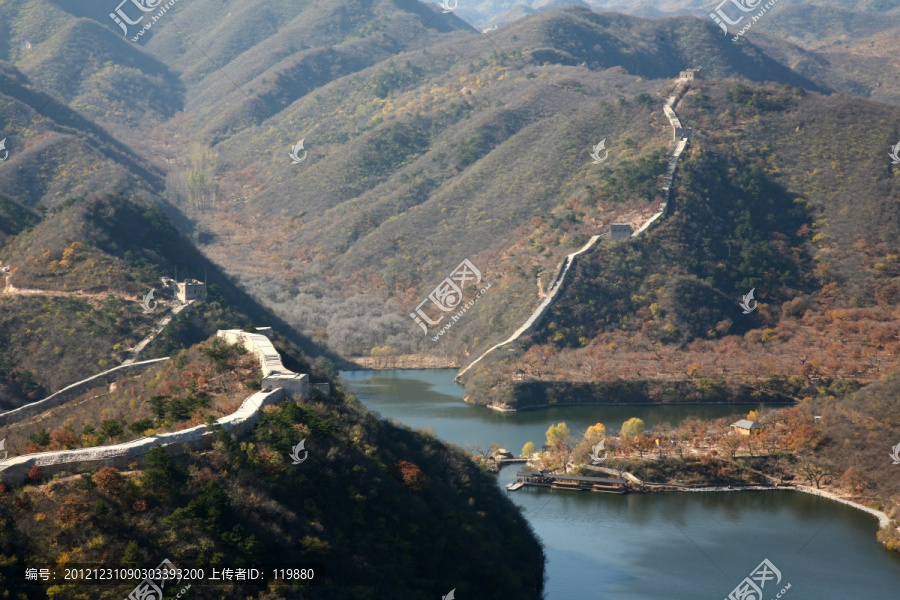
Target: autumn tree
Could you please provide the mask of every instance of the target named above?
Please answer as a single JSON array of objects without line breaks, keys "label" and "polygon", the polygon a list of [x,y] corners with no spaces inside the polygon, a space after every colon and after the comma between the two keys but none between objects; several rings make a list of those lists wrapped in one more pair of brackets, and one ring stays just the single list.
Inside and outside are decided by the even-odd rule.
[{"label": "autumn tree", "polygon": [[64,500],[62,504],[57,511],[57,521],[63,527],[67,527],[77,525],[88,519],[88,503],[81,500],[76,495],[69,495]]},{"label": "autumn tree", "polygon": [[818,447],[821,435],[821,431],[811,423],[803,423],[791,429],[788,435],[788,445],[793,450],[813,450]]},{"label": "autumn tree", "polygon": [[799,455],[800,461],[800,466],[810,484],[814,483],[817,489],[820,489],[823,480],[833,474],[833,466],[830,462],[823,458],[815,456],[809,452],[804,452]]},{"label": "autumn tree", "polygon": [[43,477],[42,471],[39,466],[35,465],[29,470],[27,475],[28,479],[35,482],[40,481]]},{"label": "autumn tree", "polygon": [[631,438],[631,441],[635,449],[637,449],[640,457],[643,457],[644,453],[652,450],[655,446],[654,441],[649,437],[642,435],[636,435]]},{"label": "autumn tree", "polygon": [[595,439],[605,437],[606,428],[603,424],[598,422],[595,425],[589,426],[584,435],[584,439],[589,441]]},{"label": "autumn tree", "polygon": [[861,494],[867,485],[866,481],[860,470],[855,466],[850,466],[841,477],[839,481],[841,487],[857,494]]},{"label": "autumn tree", "polygon": [[394,476],[408,489],[413,492],[420,493],[428,490],[429,485],[426,477],[418,465],[409,461],[401,460],[394,465],[393,472]]},{"label": "autumn tree", "polygon": [[487,447],[481,444],[472,443],[465,446],[465,448],[470,454],[475,462],[482,462],[492,458],[499,449],[499,445],[495,443],[489,443]]},{"label": "autumn tree", "polygon": [[623,437],[627,438],[641,435],[645,430],[645,424],[643,420],[634,416],[623,423],[621,431]]},{"label": "autumn tree", "polygon": [[529,441],[523,447],[521,451],[521,457],[526,457],[530,456],[536,452],[536,447],[533,442]]},{"label": "autumn tree", "polygon": [[733,433],[725,436],[720,443],[722,450],[729,452],[733,460],[735,458],[737,452],[743,444],[744,441],[740,435]]},{"label": "autumn tree", "polygon": [[125,479],[117,469],[107,466],[100,469],[94,474],[92,479],[102,491],[112,494],[117,493],[125,483]]},{"label": "autumn tree", "polygon": [[547,445],[557,448],[564,446],[568,442],[571,435],[570,429],[565,422],[561,422],[555,425],[551,425],[546,432],[546,437]]}]

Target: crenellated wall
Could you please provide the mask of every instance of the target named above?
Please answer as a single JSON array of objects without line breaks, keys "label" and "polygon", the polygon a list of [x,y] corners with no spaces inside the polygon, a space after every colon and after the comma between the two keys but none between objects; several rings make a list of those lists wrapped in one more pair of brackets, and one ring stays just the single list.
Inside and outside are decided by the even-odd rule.
[{"label": "crenellated wall", "polygon": [[[637,237],[656,226],[662,218],[668,214],[670,191],[678,159],[684,150],[690,136],[690,128],[683,128],[674,108],[689,83],[694,80],[695,74],[693,70],[681,72],[673,94],[667,100],[663,107],[664,112],[672,125],[677,144],[669,161],[662,188],[663,196],[659,212],[655,213],[635,231],[630,236]],[[602,236],[594,235],[580,251],[568,255],[560,265],[557,275],[544,298],[525,323],[506,340],[491,347],[461,370],[453,380],[457,381],[468,371],[494,350],[513,342],[533,327],[537,326],[562,289],[565,278],[577,256],[589,250]],[[617,235],[610,238],[618,239]],[[676,137],[681,134],[681,138]]]}]

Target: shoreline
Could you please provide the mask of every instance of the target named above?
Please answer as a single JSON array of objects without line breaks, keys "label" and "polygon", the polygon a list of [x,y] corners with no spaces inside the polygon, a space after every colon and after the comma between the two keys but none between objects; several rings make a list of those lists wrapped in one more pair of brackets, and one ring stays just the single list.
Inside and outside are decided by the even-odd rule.
[{"label": "shoreline", "polygon": [[581,406],[616,406],[620,407],[641,406],[725,406],[729,405],[738,406],[754,405],[791,406],[796,402],[757,402],[753,401],[739,402],[678,402],[674,403],[658,402],[631,402],[625,403],[619,402],[615,403],[605,402],[571,403],[546,404],[517,408],[509,408],[488,404],[480,404],[467,401],[464,397],[464,402],[476,406],[483,406],[502,413],[511,413],[550,408]]},{"label": "shoreline", "polygon": [[[677,484],[642,482],[646,485],[657,487],[668,487],[672,489],[654,491],[650,490],[641,493],[709,493],[755,491],[788,491],[804,493],[820,497],[837,502],[866,513],[878,519],[878,530],[890,527],[891,520],[886,513],[863,505],[830,492],[795,484],[788,486],[755,486],[751,485],[743,486],[708,486],[704,487],[696,486],[687,486],[683,484]],[[513,465],[500,465],[501,470],[506,466]]]},{"label": "shoreline", "polygon": [[459,369],[458,365],[452,360],[447,358],[429,355],[409,354],[411,355],[397,355],[378,357],[344,357],[338,366],[339,370],[350,371],[412,370],[445,369]]},{"label": "shoreline", "polygon": [[698,487],[688,487],[678,490],[665,490],[675,492],[689,492],[693,493],[710,492],[767,491],[777,490],[784,491],[791,491],[809,494],[835,501],[867,513],[877,518],[879,525],[879,529],[889,527],[891,519],[885,513],[841,497],[831,492],[797,485],[783,487],[769,486],[757,486],[723,487],[719,486],[702,488]]}]

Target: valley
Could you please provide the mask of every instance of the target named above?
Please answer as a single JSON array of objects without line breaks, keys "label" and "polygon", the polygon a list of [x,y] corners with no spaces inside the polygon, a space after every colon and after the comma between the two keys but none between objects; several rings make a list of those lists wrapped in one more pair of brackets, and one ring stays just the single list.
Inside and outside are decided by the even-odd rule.
[{"label": "valley", "polygon": [[[799,596],[889,595],[898,582],[900,331],[898,48],[900,0],[805,1],[589,0],[575,2],[363,0],[279,4],[257,0],[134,0],[116,5],[0,0],[0,453],[0,590],[17,600],[119,598],[156,582],[22,584],[26,564],[156,566],[165,557],[179,565],[300,564],[319,572],[318,580],[190,586],[187,596],[241,600],[305,598],[633,598],[723,596],[754,569],[777,566]],[[599,473],[641,481],[621,497],[539,487]],[[492,459],[501,446],[538,477],[513,494],[498,486],[529,476]],[[857,557],[845,582],[822,574],[841,546]],[[747,485],[819,492],[852,505],[787,490],[724,492]],[[616,468],[596,471],[602,449]]]}]

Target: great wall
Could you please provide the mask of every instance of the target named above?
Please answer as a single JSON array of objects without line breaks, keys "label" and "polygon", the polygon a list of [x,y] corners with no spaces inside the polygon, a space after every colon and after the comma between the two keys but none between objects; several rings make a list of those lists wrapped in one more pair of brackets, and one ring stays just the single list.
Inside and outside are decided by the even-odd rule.
[{"label": "great wall", "polygon": [[[37,465],[45,476],[61,472],[77,472],[107,466],[126,468],[134,462],[139,462],[149,450],[160,445],[171,455],[183,454],[189,448],[204,448],[212,444],[215,433],[204,424],[180,431],[154,435],[114,445],[28,454],[0,460],[0,473],[5,484],[21,484],[30,470]],[[241,344],[258,358],[263,375],[261,390],[248,397],[234,413],[218,419],[216,423],[229,433],[242,436],[259,421],[263,407],[282,401],[286,395],[307,399],[310,394],[309,375],[295,373],[285,368],[277,351],[269,338],[261,333],[250,333],[239,330],[219,330],[216,336],[232,344]],[[47,398],[0,415],[0,423],[6,423],[37,414],[77,396],[77,392],[100,382],[108,382],[114,374],[145,369],[170,359],[162,358],[118,367],[71,385]],[[271,331],[268,327],[260,331]]]},{"label": "great wall", "polygon": [[[667,169],[661,186],[662,200],[657,211],[644,221],[639,228],[632,233],[630,237],[638,237],[656,226],[662,218],[667,215],[677,163],[691,137],[692,129],[683,127],[674,109],[689,85],[695,80],[696,70],[687,70],[680,73],[675,88],[664,104],[663,111],[672,128],[675,147],[668,161]],[[562,290],[565,279],[577,257],[591,249],[604,235],[594,235],[581,249],[566,256],[559,268],[553,282],[541,302],[524,323],[507,339],[491,347],[460,371],[453,380],[458,381],[464,374],[492,352],[515,341],[539,323]]]},{"label": "great wall", "polygon": [[121,365],[74,383],[58,391],[43,399],[0,414],[0,426],[19,421],[23,419],[46,411],[61,405],[80,395],[89,389],[100,384],[108,384],[126,374],[138,374],[152,366],[167,361],[168,357]]},{"label": "great wall", "polygon": [[[115,445],[23,455],[0,461],[0,474],[5,482],[16,484],[23,482],[30,468],[38,465],[45,475],[94,469],[103,466],[125,467],[138,460],[153,447],[162,446],[170,455],[181,454],[188,448],[203,448],[212,443],[214,433],[204,424],[181,431],[150,436]],[[216,421],[226,431],[238,435],[250,430],[259,419],[263,407],[281,401],[286,394],[309,398],[309,375],[291,372],[283,366],[280,356],[266,335],[235,330],[220,330],[216,336],[232,344],[240,343],[258,357],[263,374],[262,389],[245,400],[237,411]],[[46,398],[0,414],[0,426],[39,414],[61,405],[99,383],[109,383],[123,373],[139,373],[170,358],[164,358],[135,362],[136,357],[166,326],[179,312],[190,309],[193,300],[173,308],[157,325],[152,332],[131,350],[129,357],[122,365],[70,385]],[[674,109],[689,84],[694,78],[694,71],[683,71],[678,78],[676,86],[664,105],[663,110],[672,127],[676,147],[669,159],[662,187],[662,200],[657,211],[632,233],[632,237],[637,237],[650,230],[667,214],[677,162],[690,139],[691,129],[683,127]],[[457,380],[491,352],[513,342],[539,323],[561,291],[567,275],[578,256],[590,250],[604,235],[594,235],[581,249],[566,256],[545,296],[526,321],[506,340],[493,346],[459,372]],[[60,292],[41,290],[20,290],[9,284],[10,274],[1,292],[14,294],[89,295],[82,292]]]}]

